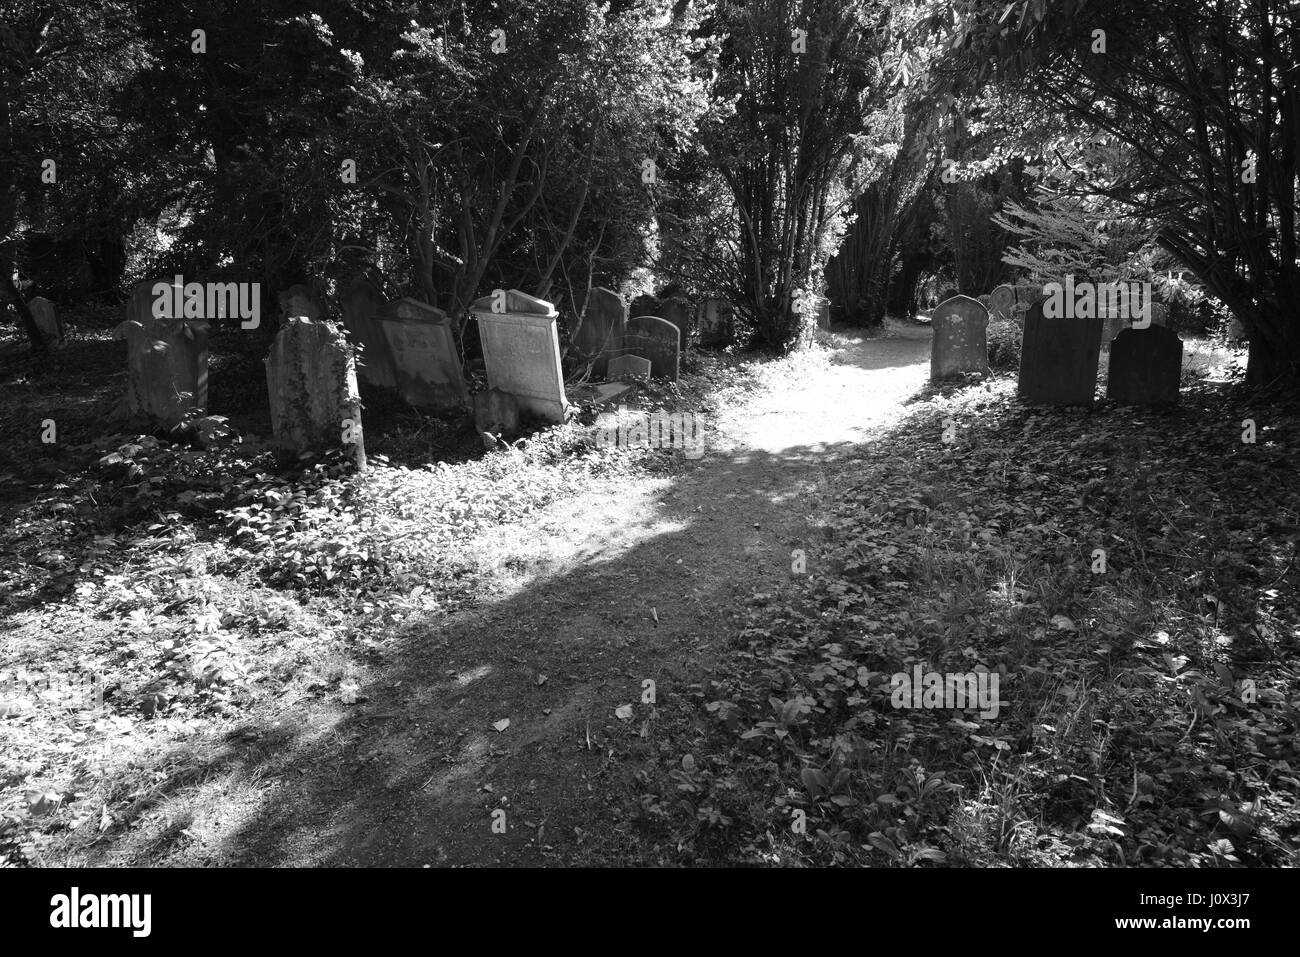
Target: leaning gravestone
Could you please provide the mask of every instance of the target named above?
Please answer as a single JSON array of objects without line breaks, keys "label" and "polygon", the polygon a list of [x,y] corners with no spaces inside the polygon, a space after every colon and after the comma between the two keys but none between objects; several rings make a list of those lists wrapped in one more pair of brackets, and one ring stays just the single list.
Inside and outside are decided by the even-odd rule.
[{"label": "leaning gravestone", "polygon": [[280,292],[278,298],[282,319],[286,321],[291,318],[305,317],[315,321],[325,319],[325,311],[319,296],[312,288],[304,284],[296,284]]},{"label": "leaning gravestone", "polygon": [[609,380],[628,378],[635,379],[648,379],[651,375],[651,361],[642,357],[628,354],[609,360],[608,375]]},{"label": "leaning gravestone", "polygon": [[987,342],[988,311],[979,301],[963,295],[957,295],[940,304],[931,315],[933,331],[931,362],[931,379],[936,380],[967,373],[989,374]]},{"label": "leaning gravestone", "polygon": [[522,408],[532,412],[545,421],[562,424],[568,405],[563,383],[556,322],[558,313],[552,304],[512,289],[497,291],[474,302],[469,309],[478,322],[489,386],[511,394]]},{"label": "leaning gravestone", "polygon": [[991,317],[1001,321],[1010,321],[1013,317],[1013,310],[1016,303],[1016,292],[1012,286],[1004,284],[995,288],[989,295],[988,309]]},{"label": "leaning gravestone", "polygon": [[413,406],[447,411],[467,407],[468,395],[461,371],[461,364],[447,313],[412,298],[402,298],[386,304],[379,312],[378,317],[393,359],[398,389],[404,400]]},{"label": "leaning gravestone", "polygon": [[629,320],[623,345],[624,355],[640,356],[650,361],[652,377],[677,380],[679,376],[680,354],[680,331],[676,325],[654,316],[639,316]]},{"label": "leaning gravestone", "polygon": [[43,297],[35,297],[27,303],[29,309],[36,324],[45,340],[52,345],[61,345],[64,340],[64,333],[62,325],[57,318],[53,303]]},{"label": "leaning gravestone", "polygon": [[265,363],[273,433],[276,444],[289,451],[325,451],[344,448],[359,468],[364,468],[366,463],[361,424],[361,408],[352,349],[339,326],[327,321],[314,321],[306,317],[292,317],[277,334]]},{"label": "leaning gravestone", "polygon": [[1045,318],[1041,301],[1030,308],[1025,318],[1018,386],[1018,394],[1025,402],[1033,404],[1089,405],[1094,401],[1101,342],[1104,321],[1100,318]]},{"label": "leaning gravestone", "polygon": [[627,317],[627,309],[620,296],[607,288],[597,287],[591,290],[586,303],[581,324],[576,332],[573,344],[582,355],[593,359],[592,374],[598,378],[606,378],[609,360],[617,356],[625,332]]},{"label": "leaning gravestone", "polygon": [[[128,387],[122,406],[128,415],[146,417],[173,427],[190,411],[208,407],[208,326],[207,320],[160,317],[154,315],[155,283],[143,282],[136,286],[125,307],[126,319],[114,329],[114,339],[126,339],[128,351]],[[169,283],[169,288],[161,295],[169,310],[173,298]]]},{"label": "leaning gravestone", "polygon": [[364,277],[357,277],[342,292],[340,298],[343,323],[353,343],[360,346],[360,354],[356,360],[358,373],[362,379],[376,386],[395,388],[397,384],[396,365],[379,317],[387,303],[380,290]]},{"label": "leaning gravestone", "polygon": [[1171,330],[1158,325],[1142,329],[1131,328],[1121,331],[1112,345],[1107,387],[1107,398],[1126,405],[1147,405],[1170,404],[1178,402],[1183,347],[1181,339]]}]

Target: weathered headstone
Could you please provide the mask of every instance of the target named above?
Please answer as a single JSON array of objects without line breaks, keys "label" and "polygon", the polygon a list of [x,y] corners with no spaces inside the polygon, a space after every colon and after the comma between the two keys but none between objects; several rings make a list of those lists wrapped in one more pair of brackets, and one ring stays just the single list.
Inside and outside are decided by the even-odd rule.
[{"label": "weathered headstone", "polygon": [[1018,385],[1018,395],[1030,404],[1090,405],[1094,400],[1103,326],[1102,318],[1044,318],[1042,302],[1031,306],[1025,317]]},{"label": "weathered headstone", "polygon": [[679,376],[680,354],[680,331],[676,325],[654,316],[640,316],[629,319],[623,345],[625,355],[638,356],[650,360],[652,377],[677,380]]},{"label": "weathered headstone", "polygon": [[693,327],[692,322],[694,311],[689,302],[681,296],[670,296],[660,300],[660,311],[651,314],[675,325],[679,331],[679,340],[680,348],[685,348]]},{"label": "weathered headstone", "polygon": [[628,354],[610,360],[608,370],[608,378],[611,380],[628,378],[635,379],[650,379],[652,366],[650,360],[640,356]]},{"label": "weathered headstone", "polygon": [[298,317],[306,317],[315,321],[325,318],[325,311],[319,295],[309,286],[302,284],[296,284],[281,292],[278,297],[282,320]]},{"label": "weathered headstone", "polygon": [[448,316],[443,311],[411,298],[402,298],[386,304],[377,315],[393,358],[398,390],[404,399],[414,407],[451,410],[467,407],[468,396],[461,372],[461,364]]},{"label": "weathered headstone", "polygon": [[361,422],[361,408],[352,349],[339,326],[327,321],[314,321],[305,317],[289,318],[277,335],[265,362],[273,433],[276,444],[289,451],[325,451],[344,448],[360,469],[366,465]]},{"label": "weathered headstone", "polygon": [[733,312],[730,303],[721,299],[708,299],[699,305],[697,320],[697,325],[700,330],[700,345],[707,348],[718,348],[728,346],[733,340]]},{"label": "weathered headstone", "polygon": [[931,379],[936,380],[967,373],[989,374],[987,342],[988,310],[978,301],[962,294],[944,301],[932,312],[931,321],[933,332],[931,363]]},{"label": "weathered headstone", "polygon": [[397,385],[396,367],[387,338],[383,331],[380,315],[387,303],[380,290],[364,277],[357,277],[341,293],[340,300],[343,323],[353,343],[359,347],[359,354],[356,359],[357,372],[362,379],[374,385],[391,388]]},{"label": "weathered headstone", "polygon": [[582,322],[575,335],[573,345],[582,356],[593,359],[592,375],[598,378],[606,377],[609,360],[617,355],[625,332],[627,316],[626,306],[617,293],[602,287],[595,287],[589,294],[584,311]]},{"label": "weathered headstone", "polygon": [[[562,376],[556,320],[558,314],[552,304],[512,289],[507,291],[499,291],[475,301],[470,308],[471,313],[477,318],[489,385],[512,395],[521,406],[548,422],[563,423],[567,405]],[[494,302],[504,307],[504,312],[493,312]]]},{"label": "weathered headstone", "polygon": [[[114,338],[127,340],[128,353],[128,383],[122,409],[129,415],[147,417],[168,426],[175,425],[191,410],[208,408],[208,322],[202,319],[158,318],[153,315],[155,282],[142,282],[136,286],[125,306],[126,319],[114,329]],[[169,289],[162,294],[168,302],[173,292]]]},{"label": "weathered headstone", "polygon": [[[520,420],[518,403],[513,396],[499,389],[495,388],[473,395],[476,429],[480,434],[489,433],[500,438],[513,438],[519,431]],[[490,444],[485,437],[485,444],[489,449],[497,447],[495,438]]]},{"label": "weathered headstone", "polygon": [[1013,318],[1013,310],[1016,303],[1016,291],[1012,286],[1004,284],[995,288],[989,295],[988,309],[991,317],[1003,321],[1007,321]]},{"label": "weathered headstone", "polygon": [[830,301],[827,297],[818,297],[817,302],[817,326],[825,331],[831,329]]},{"label": "weathered headstone", "polygon": [[42,335],[50,345],[61,345],[64,340],[64,332],[62,324],[57,318],[55,308],[52,302],[42,297],[35,297],[26,304]]},{"label": "weathered headstone", "polygon": [[1107,397],[1121,404],[1138,405],[1172,404],[1178,402],[1183,347],[1181,339],[1170,329],[1154,325],[1144,329],[1129,328],[1121,331],[1112,344],[1107,387]]}]

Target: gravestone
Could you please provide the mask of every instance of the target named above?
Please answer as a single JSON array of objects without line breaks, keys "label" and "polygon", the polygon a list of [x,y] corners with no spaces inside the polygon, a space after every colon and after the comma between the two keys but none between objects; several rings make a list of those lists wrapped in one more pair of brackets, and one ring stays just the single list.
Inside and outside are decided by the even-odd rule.
[{"label": "gravestone", "polygon": [[1107,387],[1107,397],[1121,404],[1132,405],[1172,404],[1178,402],[1183,346],[1181,339],[1170,329],[1154,325],[1144,329],[1127,329],[1119,333],[1112,345]]},{"label": "gravestone", "polygon": [[650,361],[652,377],[677,380],[679,376],[680,352],[680,331],[676,325],[654,316],[639,316],[629,320],[623,345],[624,355],[640,356]]},{"label": "gravestone", "polygon": [[830,301],[827,297],[818,297],[817,308],[817,326],[825,331],[831,329]]},{"label": "gravestone", "polygon": [[1102,345],[1103,350],[1109,350],[1112,346],[1114,339],[1125,329],[1129,327],[1131,320],[1120,316],[1104,317]]},{"label": "gravestone", "polygon": [[584,311],[582,322],[573,339],[574,346],[582,356],[593,358],[592,375],[598,378],[606,378],[609,360],[617,356],[625,332],[627,316],[626,307],[617,293],[602,287],[596,287],[590,292]]},{"label": "gravestone", "polygon": [[311,287],[303,284],[296,284],[279,293],[278,298],[282,320],[286,321],[295,317],[306,317],[316,321],[325,318],[325,311],[319,296]]},{"label": "gravestone", "polygon": [[27,303],[29,309],[42,335],[50,345],[62,345],[64,340],[64,331],[61,323],[57,318],[55,308],[52,302],[42,297],[35,297]]},{"label": "gravestone", "polygon": [[1016,303],[1016,292],[1012,286],[1004,284],[995,288],[989,295],[988,309],[991,317],[1003,321],[1010,321],[1013,317],[1013,310]]},{"label": "gravestone", "polygon": [[1030,308],[1025,317],[1017,394],[1026,402],[1033,404],[1089,405],[1094,401],[1103,325],[1102,318],[1045,318],[1041,301]]},{"label": "gravestone", "polygon": [[[489,386],[511,394],[523,409],[529,410],[545,421],[562,424],[568,406],[562,377],[556,320],[558,314],[552,304],[512,289],[480,298],[471,305],[470,311],[477,318]],[[503,303],[504,313],[493,312],[493,303]]]},{"label": "gravestone", "polygon": [[[512,438],[518,433],[520,423],[518,403],[513,396],[499,389],[490,389],[473,396],[476,429],[480,435],[487,433],[506,439]],[[490,449],[496,447],[497,442],[494,438],[490,444],[485,437],[485,445]]]},{"label": "gravestone", "polygon": [[356,277],[341,294],[340,301],[343,323],[354,345],[359,347],[356,362],[357,372],[362,379],[376,386],[395,388],[397,384],[396,365],[379,317],[387,303],[379,289],[364,277]]},{"label": "gravestone", "polygon": [[633,316],[651,315],[658,316],[662,310],[659,300],[648,294],[644,294],[635,298],[630,305],[628,315]]},{"label": "gravestone", "polygon": [[718,348],[730,345],[733,340],[733,312],[730,303],[721,299],[709,299],[700,304],[698,311],[697,325],[700,330],[700,345],[709,348]]},{"label": "gravestone", "polygon": [[[114,339],[126,339],[128,352],[128,389],[121,408],[128,415],[145,417],[173,427],[191,410],[208,408],[208,322],[202,319],[158,318],[153,315],[155,282],[142,282],[136,286],[125,306],[126,319],[114,329]],[[169,287],[162,295],[169,304],[173,293]]]},{"label": "gravestone", "polygon": [[611,359],[609,363],[608,376],[610,380],[627,378],[638,379],[646,379],[650,378],[652,366],[650,360],[636,355],[628,354]]},{"label": "gravestone", "polygon": [[324,320],[314,321],[306,317],[292,317],[276,335],[265,363],[274,441],[281,448],[294,452],[345,449],[360,469],[366,465],[361,423],[361,408],[352,349],[343,332],[336,324]]},{"label": "gravestone", "polygon": [[978,301],[962,294],[944,301],[933,312],[931,318],[933,333],[931,360],[931,379],[936,380],[967,373],[989,374],[987,343],[988,310]]},{"label": "gravestone", "polygon": [[406,402],[415,407],[442,410],[462,409],[468,405],[468,397],[461,369],[461,364],[448,316],[443,311],[411,298],[402,298],[384,305],[377,315],[393,359],[398,390]]},{"label": "gravestone", "polygon": [[675,325],[679,332],[679,340],[680,348],[685,348],[692,330],[692,321],[694,310],[686,300],[678,295],[661,299],[659,312],[649,313]]}]

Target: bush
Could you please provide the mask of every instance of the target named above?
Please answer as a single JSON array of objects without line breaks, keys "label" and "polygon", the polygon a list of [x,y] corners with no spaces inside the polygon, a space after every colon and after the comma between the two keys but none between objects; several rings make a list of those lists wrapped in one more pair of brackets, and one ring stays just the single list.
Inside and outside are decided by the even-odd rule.
[{"label": "bush", "polygon": [[1020,359],[1022,338],[1021,318],[1001,319],[994,315],[990,315],[987,330],[988,357],[990,368],[995,371],[1012,371],[1018,368]]}]

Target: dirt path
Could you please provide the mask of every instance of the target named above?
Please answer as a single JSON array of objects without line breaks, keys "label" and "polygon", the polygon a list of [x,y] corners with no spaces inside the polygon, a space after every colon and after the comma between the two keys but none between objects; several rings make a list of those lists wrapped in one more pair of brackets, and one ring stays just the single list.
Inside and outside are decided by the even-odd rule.
[{"label": "dirt path", "polygon": [[[583,862],[608,780],[628,773],[607,746],[619,706],[634,704],[636,726],[650,713],[640,702],[644,680],[652,679],[658,699],[684,693],[728,636],[748,595],[789,579],[792,548],[812,549],[806,518],[836,457],[897,415],[899,404],[924,384],[928,374],[929,330],[912,327],[880,339],[837,338],[830,365],[797,359],[765,367],[760,389],[724,409],[710,433],[707,454],[679,475],[591,488],[474,542],[475,553],[497,557],[499,592],[477,612],[413,625],[387,653],[361,705],[324,705],[316,715],[286,719],[281,732],[235,748],[231,764],[259,769],[223,793],[224,817],[198,853],[163,853],[176,863],[420,865]],[[617,853],[619,835],[604,822],[601,854]],[[505,810],[506,834],[492,833],[492,811]],[[137,847],[128,856],[157,858],[157,848]],[[510,726],[498,733],[493,724],[508,717]]]}]

